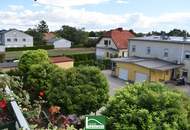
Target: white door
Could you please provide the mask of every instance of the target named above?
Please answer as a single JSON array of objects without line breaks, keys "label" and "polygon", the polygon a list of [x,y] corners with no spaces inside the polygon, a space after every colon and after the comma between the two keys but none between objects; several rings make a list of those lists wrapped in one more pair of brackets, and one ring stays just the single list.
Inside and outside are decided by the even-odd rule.
[{"label": "white door", "polygon": [[119,71],[119,78],[123,80],[128,80],[128,71],[129,70],[120,68]]},{"label": "white door", "polygon": [[136,73],[135,83],[136,82],[143,82],[147,80],[148,80],[148,75],[141,73]]}]

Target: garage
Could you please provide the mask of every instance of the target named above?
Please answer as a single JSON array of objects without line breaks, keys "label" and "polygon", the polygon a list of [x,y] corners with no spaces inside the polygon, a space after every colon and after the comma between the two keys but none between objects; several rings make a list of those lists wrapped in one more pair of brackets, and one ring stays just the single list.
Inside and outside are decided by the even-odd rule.
[{"label": "garage", "polygon": [[119,78],[123,80],[128,80],[128,71],[129,70],[120,68],[119,71]]},{"label": "garage", "polygon": [[146,74],[140,73],[136,73],[135,83],[136,82],[143,82],[147,80],[148,80],[148,75]]}]

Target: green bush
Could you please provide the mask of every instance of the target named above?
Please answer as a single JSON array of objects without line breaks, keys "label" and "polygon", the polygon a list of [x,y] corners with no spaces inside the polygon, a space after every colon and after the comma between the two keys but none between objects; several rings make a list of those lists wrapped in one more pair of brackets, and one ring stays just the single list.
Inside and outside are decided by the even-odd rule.
[{"label": "green bush", "polygon": [[31,50],[44,49],[45,50],[54,49],[54,46],[52,45],[43,45],[45,46],[40,46],[28,47],[24,47],[10,48],[6,48],[6,51],[22,51]]},{"label": "green bush", "polygon": [[96,57],[95,53],[89,53],[87,54],[74,54],[64,55],[66,56],[74,59],[76,63],[77,62],[86,61],[91,60],[95,60],[96,58]]},{"label": "green bush", "polygon": [[3,62],[5,58],[5,53],[0,53],[0,62]]},{"label": "green bush", "polygon": [[190,98],[183,93],[169,89],[166,85],[155,83],[141,83],[143,84],[137,83],[139,84],[129,85],[123,89],[117,92],[114,97],[110,100],[103,113],[108,119],[108,124],[109,130],[190,130]]}]

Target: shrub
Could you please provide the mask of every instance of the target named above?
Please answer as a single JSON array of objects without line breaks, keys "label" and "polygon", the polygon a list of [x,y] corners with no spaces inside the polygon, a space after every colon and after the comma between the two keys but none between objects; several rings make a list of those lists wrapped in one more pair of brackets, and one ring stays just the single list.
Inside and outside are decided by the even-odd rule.
[{"label": "shrub", "polygon": [[61,106],[62,109],[65,114],[70,114],[83,115],[88,114],[92,112],[96,112],[99,109],[107,102],[108,98],[108,83],[105,77],[98,68],[92,67],[76,67],[78,68],[73,68],[68,70],[62,71],[58,71],[54,73],[53,74],[51,86],[46,92],[48,101],[49,101],[50,105],[56,105]]},{"label": "shrub", "polygon": [[108,120],[108,124],[109,130],[166,130],[190,130],[190,98],[184,94],[180,92],[174,91],[169,89],[165,86],[161,84],[155,83],[145,83],[139,84],[129,85],[125,88],[117,92],[113,98],[109,102],[103,114],[103,115],[107,116]]},{"label": "shrub", "polygon": [[0,62],[3,62],[5,59],[5,53],[0,53]]},{"label": "shrub", "polygon": [[27,47],[23,47],[11,48],[6,48],[6,51],[22,51],[31,50],[44,49],[45,50],[54,49],[54,46],[52,45],[44,45],[42,46]]}]

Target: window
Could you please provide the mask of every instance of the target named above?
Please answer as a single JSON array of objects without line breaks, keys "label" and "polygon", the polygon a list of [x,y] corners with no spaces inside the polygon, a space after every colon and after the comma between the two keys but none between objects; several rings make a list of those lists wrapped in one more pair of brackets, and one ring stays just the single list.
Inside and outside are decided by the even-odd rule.
[{"label": "window", "polygon": [[184,77],[188,77],[188,72],[184,71],[183,70],[182,76]]},{"label": "window", "polygon": [[7,42],[11,42],[11,39],[9,38],[7,38]]},{"label": "window", "polygon": [[151,48],[149,47],[147,47],[147,54],[149,55],[151,52]]},{"label": "window", "polygon": [[164,57],[168,57],[168,49],[164,49]]},{"label": "window", "polygon": [[27,39],[23,38],[23,42],[26,42],[26,40]]},{"label": "window", "polygon": [[104,45],[107,46],[108,46],[108,40],[104,40]]},{"label": "window", "polygon": [[125,52],[122,52],[122,57],[125,57]]},{"label": "window", "polygon": [[190,59],[190,52],[185,52],[185,59]]},{"label": "window", "polygon": [[136,46],[134,45],[132,45],[132,52],[136,52]]},{"label": "window", "polygon": [[111,40],[109,40],[109,45],[111,45]]},{"label": "window", "polygon": [[16,38],[14,38],[14,42],[17,42],[19,40]]}]

